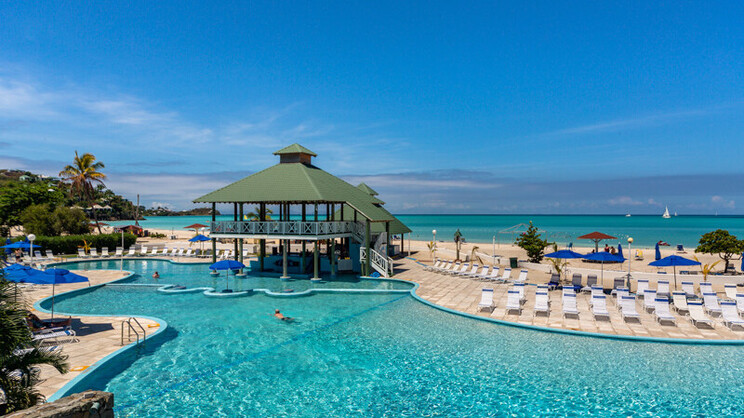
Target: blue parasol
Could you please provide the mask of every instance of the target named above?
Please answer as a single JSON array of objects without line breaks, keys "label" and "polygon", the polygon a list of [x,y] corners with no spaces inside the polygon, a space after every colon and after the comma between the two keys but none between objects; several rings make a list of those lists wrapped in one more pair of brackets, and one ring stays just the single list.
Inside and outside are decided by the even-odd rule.
[{"label": "blue parasol", "polygon": [[53,286],[51,316],[53,320],[54,317],[54,309],[55,287],[56,284],[78,283],[83,282],[89,282],[88,278],[71,272],[69,270],[56,268],[48,269],[36,275],[39,279],[41,284],[52,284]]},{"label": "blue parasol", "polygon": [[224,292],[228,293],[232,292],[229,288],[229,270],[239,270],[245,268],[245,266],[243,263],[233,260],[227,259],[229,260],[222,260],[211,265],[210,265],[209,269],[214,270],[226,270],[226,288]]},{"label": "blue parasol", "polygon": [[208,241],[211,239],[201,234],[198,235],[188,240],[190,242],[201,242]]},{"label": "blue parasol", "polygon": [[561,250],[551,253],[545,255],[544,257],[550,258],[569,259],[573,259],[584,258],[584,255],[573,251],[568,249],[564,250]]},{"label": "blue parasol", "polygon": [[[649,265],[659,267],[667,267],[672,266],[674,270],[675,290],[677,286],[676,271],[676,266],[687,266],[700,265],[700,262],[675,255],[671,255],[662,259],[649,263]],[[658,249],[658,243],[657,246]]]},{"label": "blue parasol", "polygon": [[620,243],[619,242],[617,249],[617,255],[622,258],[624,258],[623,255],[622,247]]},{"label": "blue parasol", "polygon": [[657,261],[661,259],[661,255],[658,241],[655,246],[655,260],[657,260]]},{"label": "blue parasol", "polygon": [[624,262],[626,258],[603,251],[591,253],[584,256],[583,258],[587,260],[597,261],[601,261],[601,278],[602,284],[604,287],[603,272],[603,266],[604,262]]},{"label": "blue parasol", "polygon": [[31,248],[41,248],[41,246],[33,244],[29,242],[22,242],[18,241],[11,244],[7,244],[1,247],[0,248],[11,249],[16,249],[20,248],[27,251]]}]

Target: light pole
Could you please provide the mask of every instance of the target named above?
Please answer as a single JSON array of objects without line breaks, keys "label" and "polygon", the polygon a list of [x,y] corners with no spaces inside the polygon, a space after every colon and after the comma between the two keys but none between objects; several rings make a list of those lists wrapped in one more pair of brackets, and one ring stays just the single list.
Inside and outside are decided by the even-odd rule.
[{"label": "light pole", "polygon": [[492,265],[495,261],[495,255],[496,241],[496,237],[494,234],[492,241]]},{"label": "light pole", "polygon": [[33,266],[33,254],[34,256],[33,249],[33,242],[36,238],[35,234],[30,234],[26,237],[29,239],[30,243],[29,249],[30,261],[31,266]]},{"label": "light pole", "polygon": [[631,244],[633,243],[633,239],[634,238],[630,237],[627,239],[628,245],[628,268],[627,283],[626,288],[627,286],[629,290],[630,288],[631,272],[631,267],[632,255]]},{"label": "light pole", "polygon": [[433,256],[432,263],[436,258],[436,234],[437,232],[435,228],[434,230],[432,230],[433,237],[432,244],[432,250]]}]

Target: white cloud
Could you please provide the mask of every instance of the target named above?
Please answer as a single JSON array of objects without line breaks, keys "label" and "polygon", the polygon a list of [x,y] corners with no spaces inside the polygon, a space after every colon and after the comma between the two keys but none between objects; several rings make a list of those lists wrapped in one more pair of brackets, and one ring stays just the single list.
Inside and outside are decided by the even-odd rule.
[{"label": "white cloud", "polygon": [[639,206],[645,203],[639,200],[636,200],[628,196],[621,196],[607,200],[609,204],[615,206]]},{"label": "white cloud", "polygon": [[730,209],[734,209],[735,207],[735,201],[726,199],[721,196],[717,195],[711,197],[711,202],[713,203],[714,207],[721,207]]},{"label": "white cloud", "polygon": [[171,211],[174,207],[175,206],[169,203],[165,202],[163,202],[153,201],[150,206],[150,207],[155,208],[164,208],[171,209]]}]

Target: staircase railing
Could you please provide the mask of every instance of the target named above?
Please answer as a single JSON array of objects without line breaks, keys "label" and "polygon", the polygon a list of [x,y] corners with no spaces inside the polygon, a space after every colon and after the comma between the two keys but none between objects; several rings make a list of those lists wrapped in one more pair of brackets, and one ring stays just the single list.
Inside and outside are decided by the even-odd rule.
[{"label": "staircase railing", "polygon": [[[384,277],[390,277],[394,274],[393,269],[394,267],[392,258],[386,256],[378,252],[371,248],[370,253],[370,266],[378,272]],[[366,247],[360,247],[360,260],[363,265],[366,258]]]}]

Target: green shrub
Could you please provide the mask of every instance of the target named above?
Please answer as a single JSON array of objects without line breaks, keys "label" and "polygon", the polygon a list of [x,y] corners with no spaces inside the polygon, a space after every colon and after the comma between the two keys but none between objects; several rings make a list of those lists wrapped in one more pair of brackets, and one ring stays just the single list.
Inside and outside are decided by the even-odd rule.
[{"label": "green shrub", "polygon": [[[117,246],[121,246],[121,234],[110,234],[94,235],[88,234],[86,235],[79,235],[57,236],[50,237],[44,236],[38,236],[34,242],[35,245],[40,245],[43,250],[51,250],[56,254],[76,254],[79,247],[83,246],[85,241],[91,248],[95,248],[100,252],[102,248],[108,248],[113,251]],[[136,236],[132,234],[124,234],[124,248],[128,248],[136,243]]]},{"label": "green shrub", "polygon": [[515,244],[523,249],[527,252],[528,260],[534,263],[539,263],[543,258],[544,250],[550,243],[546,240],[542,239],[537,227],[534,226],[530,220],[529,226],[526,232],[517,237]]},{"label": "green shrub", "polygon": [[71,209],[63,206],[59,206],[52,211],[48,205],[39,204],[27,207],[22,213],[20,219],[26,232],[41,236],[56,236],[64,233],[69,234],[86,234],[90,232],[89,225],[89,220],[83,211],[79,209]]}]

